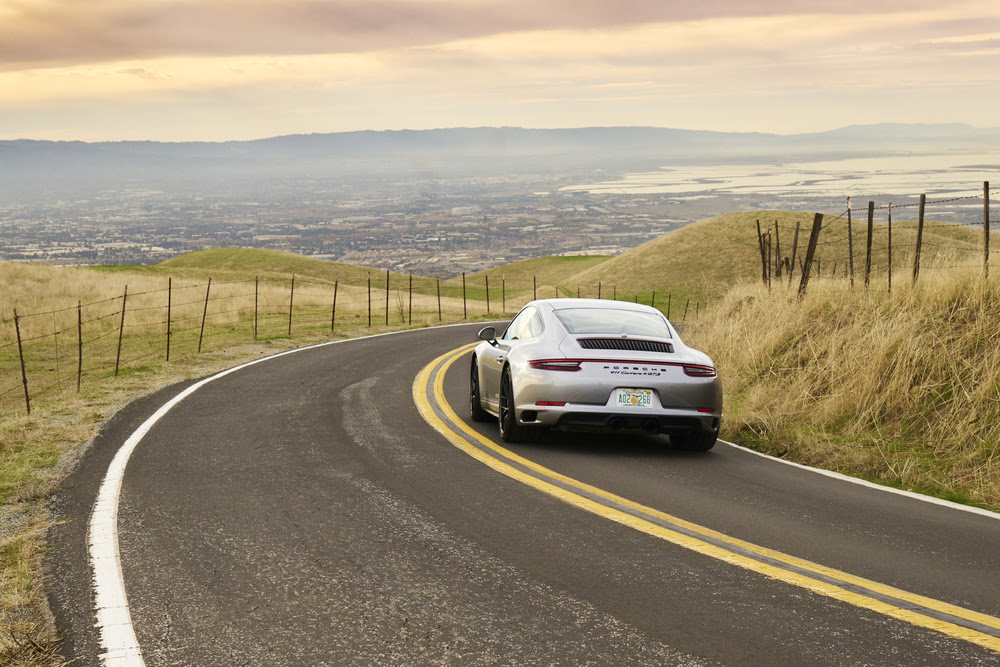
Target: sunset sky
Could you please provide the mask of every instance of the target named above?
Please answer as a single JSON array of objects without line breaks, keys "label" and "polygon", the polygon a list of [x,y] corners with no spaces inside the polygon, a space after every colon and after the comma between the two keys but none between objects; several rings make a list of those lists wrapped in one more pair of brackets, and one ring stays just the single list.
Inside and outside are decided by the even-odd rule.
[{"label": "sunset sky", "polygon": [[207,140],[249,139],[295,133],[468,126],[568,127],[638,125],[728,131],[797,132],[826,130],[860,122],[962,122],[984,127],[1000,126],[1000,4],[997,0],[817,0],[612,0],[0,0],[0,138]]}]

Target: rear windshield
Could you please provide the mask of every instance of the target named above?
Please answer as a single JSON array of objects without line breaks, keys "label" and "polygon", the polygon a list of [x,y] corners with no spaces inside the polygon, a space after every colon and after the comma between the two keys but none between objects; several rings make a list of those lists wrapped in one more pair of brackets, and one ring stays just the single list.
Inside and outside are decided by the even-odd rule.
[{"label": "rear windshield", "polygon": [[672,337],[663,317],[657,314],[618,309],[568,308],[554,311],[557,317],[570,334],[621,334],[667,338]]}]

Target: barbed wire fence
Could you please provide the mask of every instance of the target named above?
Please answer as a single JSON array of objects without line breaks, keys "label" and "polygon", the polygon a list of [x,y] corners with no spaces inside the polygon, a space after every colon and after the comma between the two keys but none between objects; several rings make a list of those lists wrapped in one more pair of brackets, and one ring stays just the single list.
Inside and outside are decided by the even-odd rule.
[{"label": "barbed wire fence", "polygon": [[[797,274],[800,294],[805,292],[812,277],[844,278],[854,287],[856,280],[863,281],[864,289],[870,289],[873,275],[885,275],[887,290],[892,291],[894,274],[906,269],[910,276],[910,284],[916,284],[922,271],[965,269],[981,261],[984,279],[989,276],[990,258],[999,251],[990,249],[991,226],[998,222],[990,216],[998,209],[992,204],[997,194],[991,191],[989,181],[984,181],[982,190],[938,193],[938,198],[928,199],[926,193],[907,203],[876,206],[872,199],[865,207],[853,207],[848,196],[846,209],[837,216],[816,214],[808,230],[802,229],[801,221],[796,222],[794,231],[786,227],[783,231],[777,220],[763,228],[757,220],[757,240],[763,283],[770,287],[773,281],[785,278],[790,286]],[[927,221],[935,206],[978,201],[982,206],[982,222],[974,225]],[[916,220],[900,224],[898,216],[899,209],[916,210]],[[790,251],[782,252],[781,238],[793,234]],[[810,234],[804,248],[800,248],[800,237],[806,230]],[[926,262],[928,250],[934,252],[933,262]],[[894,211],[898,214],[894,228]]]},{"label": "barbed wire fence", "polygon": [[536,276],[524,284],[482,274],[474,285],[463,273],[461,282],[421,279],[417,288],[412,272],[407,276],[372,270],[363,284],[346,284],[338,277],[332,282],[289,275],[286,283],[275,279],[183,281],[168,276],[165,287],[135,291],[124,285],[118,295],[39,312],[13,311],[13,317],[0,317],[0,410],[17,410],[17,403],[30,416],[33,401],[61,394],[79,393],[89,384],[106,382],[244,343],[304,337],[332,338],[344,332],[383,327],[418,327],[492,317],[505,318],[536,298],[579,296],[647,303],[683,320],[700,312],[700,302],[674,303],[672,293],[624,293],[615,285],[598,284],[590,287],[541,286]]}]

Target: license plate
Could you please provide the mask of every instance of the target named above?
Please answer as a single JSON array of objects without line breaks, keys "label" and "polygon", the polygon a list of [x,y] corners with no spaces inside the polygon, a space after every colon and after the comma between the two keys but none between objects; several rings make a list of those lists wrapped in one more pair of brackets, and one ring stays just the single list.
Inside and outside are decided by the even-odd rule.
[{"label": "license plate", "polygon": [[652,390],[646,389],[620,388],[616,390],[616,407],[641,408],[652,408]]}]

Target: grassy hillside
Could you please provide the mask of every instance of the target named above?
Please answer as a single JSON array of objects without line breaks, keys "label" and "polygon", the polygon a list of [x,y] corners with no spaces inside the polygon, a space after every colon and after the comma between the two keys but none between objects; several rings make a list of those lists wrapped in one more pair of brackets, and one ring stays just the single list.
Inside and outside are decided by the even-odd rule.
[{"label": "grassy hillside", "polygon": [[[267,280],[288,282],[290,274],[318,284],[331,285],[338,279],[341,285],[365,287],[370,273],[373,289],[385,287],[385,270],[369,268],[299,256],[291,253],[262,249],[222,248],[190,252],[163,262],[156,267],[159,272],[168,271],[171,275],[224,277],[246,279],[258,275]],[[491,304],[502,302],[501,288],[505,287],[509,298],[509,310],[513,310],[532,296],[533,277],[537,284],[539,297],[554,295],[554,287],[582,269],[607,260],[605,256],[566,257],[556,256],[522,261],[465,276],[465,292],[467,299],[486,302],[486,277],[489,276]],[[413,275],[413,289],[416,294],[436,297],[438,286],[436,277]],[[462,298],[462,278],[456,277],[439,281],[442,297],[453,300]],[[390,272],[389,278],[392,289],[408,289],[410,275]]]},{"label": "grassy hillside", "polygon": [[572,280],[574,276],[592,267],[597,266],[609,260],[611,256],[595,255],[587,256],[554,256],[520,261],[472,274],[467,277],[480,283],[483,275],[488,275],[492,283],[498,283],[502,278],[515,285],[531,285],[534,277],[539,285],[551,286]]},{"label": "grassy hillside", "polygon": [[777,456],[961,502],[1000,508],[1000,293],[1000,280],[984,280],[980,266],[965,269],[927,270],[913,287],[909,270],[896,273],[891,294],[884,276],[873,283],[868,291],[859,283],[852,290],[847,280],[826,278],[811,284],[804,299],[799,299],[795,288],[746,285],[733,289],[697,323],[688,338],[715,358],[725,385],[724,436]]},{"label": "grassy hillside", "polygon": [[[761,260],[757,238],[757,221],[765,232],[777,228],[771,237],[780,242],[780,256],[791,258],[797,224],[799,229],[795,265],[803,258],[814,216],[810,213],[782,211],[758,211],[729,214],[691,224],[648,242],[621,255],[587,268],[566,279],[567,284],[616,286],[620,294],[640,294],[640,300],[647,300],[651,289],[707,302],[720,298],[732,287],[742,282],[761,280]],[[927,222],[923,236],[922,259],[928,266],[932,263],[954,265],[980,253],[981,231],[972,227]],[[818,262],[812,273],[847,275],[849,266],[848,219],[825,214],[815,258]],[[894,222],[892,265],[898,269],[911,266],[916,236],[916,222]],[[884,276],[888,265],[888,224],[884,221],[885,211],[878,211],[881,221],[874,225],[872,251],[872,272]],[[862,279],[865,262],[867,222],[856,215],[851,222],[856,279]],[[771,258],[777,263],[779,255],[776,242]],[[793,278],[798,279],[801,270],[796,266]]]},{"label": "grassy hillside", "polygon": [[[332,283],[338,278],[346,284],[362,285],[366,282],[368,273],[385,274],[382,270],[310,258],[283,251],[249,248],[213,248],[186,253],[160,263],[157,268],[180,272],[210,273],[214,275],[233,273],[246,277],[257,275],[286,277],[293,273],[301,277]],[[399,274],[391,274],[398,279],[404,278]]]},{"label": "grassy hillside", "polygon": [[[760,280],[761,260],[757,237],[757,222],[773,238],[772,260],[797,258],[792,280],[798,280],[813,219],[812,213],[781,211],[755,211],[730,214],[690,224],[617,256],[557,256],[526,260],[466,275],[467,298],[485,300],[485,278],[489,277],[492,301],[498,294],[502,280],[514,300],[529,298],[534,278],[539,296],[569,295],[596,296],[600,283],[602,297],[635,298],[647,304],[656,290],[658,306],[665,307],[665,295],[672,293],[676,303],[688,297],[704,304],[721,298],[730,288],[742,282]],[[186,254],[159,265],[167,269],[217,275],[227,272],[256,274],[286,281],[289,273],[330,284],[338,276],[342,284],[365,286],[369,269],[303,257],[278,251],[232,248],[204,250]],[[982,231],[973,227],[927,222],[923,234],[922,260],[925,265],[953,266],[978,256]],[[848,275],[850,263],[847,216],[824,215],[812,276]],[[916,222],[898,220],[893,224],[892,263],[895,270],[911,268],[916,237]],[[885,275],[889,264],[888,229],[884,211],[879,211],[873,228],[872,275]],[[866,215],[856,212],[851,222],[855,279],[863,281],[866,247]],[[434,295],[437,286],[432,278],[414,276],[414,291]],[[461,278],[441,281],[443,296],[461,298]],[[372,270],[373,284],[384,285],[384,271]],[[389,277],[392,285],[402,285],[409,277],[394,273]],[[897,209],[897,219],[901,212],[912,214],[913,209]],[[779,277],[774,267],[771,279]]]}]

